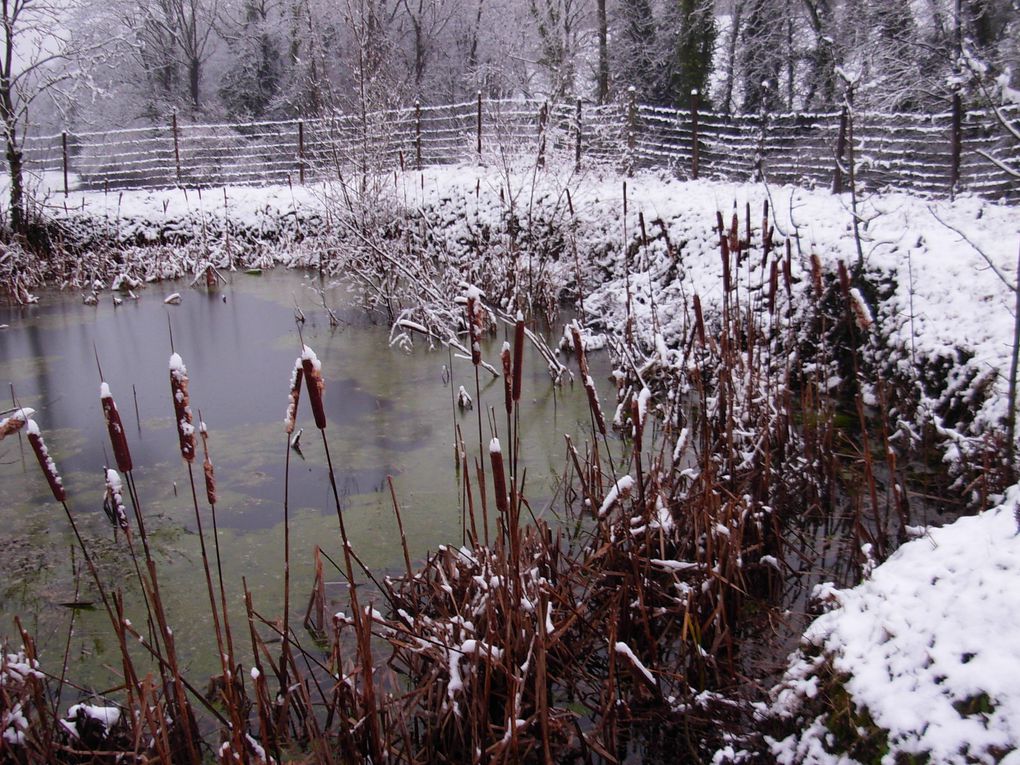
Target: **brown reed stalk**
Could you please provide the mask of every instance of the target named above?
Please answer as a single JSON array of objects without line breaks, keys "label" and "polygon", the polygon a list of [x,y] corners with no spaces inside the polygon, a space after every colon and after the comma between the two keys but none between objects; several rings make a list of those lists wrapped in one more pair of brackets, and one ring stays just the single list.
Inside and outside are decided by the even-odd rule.
[{"label": "brown reed stalk", "polygon": [[860,372],[857,347],[856,322],[854,316],[850,277],[844,261],[840,260],[837,265],[839,284],[844,298],[847,327],[855,386],[855,404],[860,430],[862,461],[865,473],[865,483],[871,502],[876,534],[873,538],[878,556],[884,558],[885,545],[884,534],[873,468],[873,459],[870,448],[867,419],[861,389],[863,379]]},{"label": "brown reed stalk", "polygon": [[[470,287],[467,291],[466,300],[471,358],[474,369],[476,396],[475,397],[478,432],[478,446],[479,454],[483,453],[482,416],[482,403],[480,392],[481,336],[485,318],[485,310],[481,303],[482,293],[475,287]],[[485,478],[484,462],[477,460],[476,469],[481,507],[484,545],[489,546],[489,537],[486,484]]]},{"label": "brown reed stalk", "polygon": [[408,547],[401,516],[399,504],[395,491],[392,475],[387,475],[387,481],[398,526],[401,542],[407,576],[412,577],[412,571]]}]

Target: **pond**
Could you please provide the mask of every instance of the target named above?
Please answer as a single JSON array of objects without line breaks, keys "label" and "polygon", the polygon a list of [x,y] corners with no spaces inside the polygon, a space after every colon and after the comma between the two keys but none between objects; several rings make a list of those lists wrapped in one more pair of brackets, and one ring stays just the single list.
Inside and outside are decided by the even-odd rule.
[{"label": "pond", "polygon": [[[477,410],[461,413],[452,404],[452,393],[462,385],[474,395],[474,372],[469,360],[454,359],[451,378],[448,352],[419,349],[409,354],[388,347],[389,330],[355,307],[345,288],[331,285],[325,295],[343,322],[332,329],[316,292],[317,276],[283,269],[259,275],[234,274],[219,290],[189,289],[184,282],[149,285],[117,308],[107,292],[96,306],[86,306],[77,294],[48,292],[33,307],[0,307],[0,381],[22,406],[31,407],[68,489],[69,505],[107,580],[123,587],[138,624],[144,619],[122,536],[118,542],[103,511],[103,466],[112,461],[100,403],[96,352],[125,423],[146,526],[158,552],[161,588],[188,669],[212,674],[215,653],[187,468],[178,451],[168,377],[169,320],[175,347],[189,369],[192,407],[209,426],[209,445],[217,476],[219,541],[235,630],[242,625],[241,577],[245,577],[259,612],[274,619],[282,613],[284,464],[288,441],[282,425],[292,365],[301,348],[293,310],[297,303],[304,312],[303,337],[323,363],[329,445],[342,497],[347,531],[359,556],[378,576],[402,570],[403,556],[386,478],[392,475],[413,560],[442,544],[461,544],[460,478],[454,463],[454,427],[460,422],[471,460],[478,454]],[[15,635],[14,614],[37,637],[44,658],[60,661],[71,615],[75,613],[71,676],[82,682],[105,683],[98,669],[112,635],[104,611],[69,608],[70,602],[97,600],[62,509],[54,502],[25,439],[9,436],[0,445],[0,634]],[[526,353],[521,422],[528,497],[536,514],[550,516],[565,464],[564,433],[582,444],[589,429],[588,406],[580,384],[555,389],[537,352]],[[303,615],[313,577],[313,549],[318,544],[336,559],[341,545],[322,443],[303,400],[299,426],[304,428],[301,453],[291,451],[292,614]],[[482,375],[482,411],[495,406],[502,430],[502,382]],[[592,356],[593,377],[604,382],[610,369],[605,355]],[[496,363],[503,332],[484,346],[484,357]],[[331,595],[341,599],[340,575],[327,567]],[[207,536],[211,526],[200,482],[199,495]],[[180,305],[164,305],[164,298],[175,291],[184,296]],[[76,596],[76,568],[82,590]]]}]

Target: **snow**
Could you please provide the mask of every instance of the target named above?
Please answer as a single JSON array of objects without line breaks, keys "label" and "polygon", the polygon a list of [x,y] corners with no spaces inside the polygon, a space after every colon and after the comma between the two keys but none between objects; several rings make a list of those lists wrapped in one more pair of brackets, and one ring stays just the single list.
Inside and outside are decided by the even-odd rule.
[{"label": "snow", "polygon": [[304,344],[302,348],[302,353],[300,357],[301,361],[310,361],[314,370],[321,371],[321,364],[315,352],[311,348]]},{"label": "snow", "polygon": [[[828,590],[836,606],[811,624],[780,685],[774,691],[770,714],[783,718],[813,716],[807,701],[818,694],[819,671],[828,663],[838,676],[846,676],[845,687],[858,710],[866,709],[878,727],[888,732],[890,751],[882,761],[892,763],[901,754],[928,755],[928,761],[941,763],[990,762],[1020,746],[1020,612],[1020,538],[1014,513],[1020,502],[1020,487],[1013,486],[1000,506],[974,517],[965,517],[904,545],[859,586],[849,590]],[[770,742],[773,755],[781,762],[853,762],[825,753],[825,715],[803,721],[801,733]]]},{"label": "snow", "polygon": [[643,675],[650,685],[655,686],[656,682],[654,677],[644,664],[638,658],[627,644],[623,642],[617,642],[614,647],[615,652],[627,658],[635,668]]},{"label": "snow", "polygon": [[633,487],[635,480],[632,476],[628,475],[619,479],[613,486],[606,495],[603,502],[598,511],[598,517],[603,518],[618,501],[628,496]]},{"label": "snow", "polygon": [[178,379],[187,374],[187,370],[184,364],[182,357],[178,353],[174,352],[169,359],[169,369]]},{"label": "snow", "polygon": [[498,438],[492,438],[489,445],[489,450],[490,454],[501,454],[501,446]]},{"label": "snow", "polygon": [[101,382],[100,389],[100,399],[112,399],[112,394],[109,385],[105,382]]},{"label": "snow", "polygon": [[117,725],[120,719],[121,709],[114,707],[107,707],[94,705],[76,704],[69,708],[67,714],[68,718],[76,718],[79,713],[90,719],[98,721],[108,730]]},{"label": "snow", "polygon": [[16,410],[7,417],[0,421],[0,440],[7,436],[21,429],[36,411],[31,408],[24,407]]}]

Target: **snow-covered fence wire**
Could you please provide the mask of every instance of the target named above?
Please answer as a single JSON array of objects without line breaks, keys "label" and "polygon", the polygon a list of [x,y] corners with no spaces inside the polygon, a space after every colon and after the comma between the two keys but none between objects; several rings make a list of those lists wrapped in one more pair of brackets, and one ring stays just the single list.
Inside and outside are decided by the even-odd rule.
[{"label": "snow-covered fence wire", "polygon": [[[697,139],[700,174],[725,178],[763,178],[771,182],[805,185],[833,185],[837,174],[837,155],[841,134],[847,139],[846,117],[841,112],[727,116],[708,112],[698,114],[696,137],[692,112],[638,105],[636,150],[638,166],[668,166],[681,176],[690,176],[693,164],[692,149]],[[857,182],[868,188],[890,187],[931,194],[948,194],[952,185],[952,113],[930,115],[857,113],[852,116],[853,154]],[[963,124],[962,151],[959,172],[959,188],[992,197],[1020,201],[1020,142],[1008,134],[992,111],[969,111]],[[1002,118],[1020,129],[1020,107],[999,110]],[[846,146],[841,163],[846,168],[851,146]]]},{"label": "snow-covered fence wire", "polygon": [[[479,98],[447,105],[423,105],[359,114],[336,114],[304,120],[188,125],[173,121],[164,126],[31,137],[25,140],[25,164],[32,172],[50,174],[74,189],[106,189],[213,186],[307,181],[392,168],[471,162],[496,163],[519,157],[587,164],[666,168],[682,178],[695,175],[694,145],[698,175],[730,179],[763,178],[769,182],[838,187],[852,154],[857,184],[870,189],[889,187],[932,194],[949,194],[953,180],[952,113],[926,115],[855,113],[849,126],[843,112],[752,115],[727,115],[619,102],[606,105]],[[1020,107],[968,112],[963,121],[959,189],[1019,202],[1020,144],[1001,124],[1002,119],[1020,131]],[[837,164],[838,146],[845,149]]]}]

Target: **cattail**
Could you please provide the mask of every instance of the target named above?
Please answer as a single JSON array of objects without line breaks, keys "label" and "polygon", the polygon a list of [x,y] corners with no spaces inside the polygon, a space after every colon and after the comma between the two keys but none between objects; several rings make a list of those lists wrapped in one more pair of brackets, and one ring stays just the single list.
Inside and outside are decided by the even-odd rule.
[{"label": "cattail", "polygon": [[732,214],[730,231],[729,234],[729,251],[738,255],[739,256],[740,249],[739,232],[739,222],[736,204],[734,204],[734,209]]},{"label": "cattail", "polygon": [[16,432],[21,429],[35,412],[35,410],[30,408],[19,408],[12,413],[7,417],[0,421],[0,440]]},{"label": "cattail", "polygon": [[764,256],[766,259],[771,251],[772,241],[771,232],[769,228],[769,203],[767,199],[763,202],[762,235],[762,240]]},{"label": "cattail", "polygon": [[188,391],[188,377],[186,368],[180,355],[175,352],[171,356],[169,360],[170,380],[181,454],[183,459],[189,463],[193,462],[195,454],[195,442],[194,429]]},{"label": "cattail", "polygon": [[849,293],[850,306],[856,324],[862,332],[867,332],[873,322],[871,312],[864,298],[859,289],[855,288],[850,288]]},{"label": "cattail", "polygon": [[203,452],[203,472],[207,499],[210,506],[214,506],[217,500],[215,478],[213,465],[209,457],[208,450],[208,430],[204,421],[200,421],[199,432],[202,440]]},{"label": "cattail", "polygon": [[696,329],[700,345],[703,346],[706,344],[706,334],[700,298],[696,293],[693,297],[693,304],[695,316]]},{"label": "cattail", "polygon": [[493,438],[490,443],[489,447],[490,457],[494,479],[494,489],[497,509],[500,513],[507,514],[509,510],[507,487],[504,465],[500,442],[497,438]]},{"label": "cattail", "polygon": [[822,268],[820,260],[816,253],[811,253],[811,261],[812,279],[817,299],[821,299],[823,294]]},{"label": "cattail", "polygon": [[594,383],[590,375],[584,375],[584,385],[587,395],[590,409],[594,415],[598,429],[601,435],[605,436],[607,432],[605,420],[598,398]]},{"label": "cattail", "polygon": [[104,476],[105,480],[108,505],[112,512],[111,521],[115,523],[123,530],[127,530],[128,526],[127,518],[122,496],[123,492],[123,484],[120,476],[117,471],[111,468],[106,468]]},{"label": "cattail", "polygon": [[522,389],[523,355],[525,336],[525,324],[523,312],[518,311],[516,318],[514,344],[513,375],[513,401],[519,403]]},{"label": "cattail", "polygon": [[102,381],[100,388],[101,403],[108,430],[109,435],[118,470],[123,473],[130,472],[133,468],[132,462],[122,421],[118,410],[107,383]]},{"label": "cattail", "polygon": [[770,313],[774,313],[778,289],[779,261],[773,260],[770,267],[768,309]]},{"label": "cattail", "polygon": [[851,286],[849,274],[844,261],[839,260],[837,264],[838,277],[841,290],[845,296],[849,299]]},{"label": "cattail", "polygon": [[298,410],[303,373],[302,360],[299,356],[295,361],[290,382],[289,398],[284,421],[285,430],[288,435],[292,434],[295,428],[296,419]]},{"label": "cattail", "polygon": [[723,273],[723,279],[724,293],[728,294],[731,288],[730,259],[730,252],[733,249],[727,239],[723,238],[720,245],[720,249]]},{"label": "cattail", "polygon": [[578,360],[579,370],[582,378],[588,377],[589,373],[580,327],[575,320],[570,326],[570,330],[574,347],[574,350]]},{"label": "cattail", "polygon": [[[28,440],[46,479],[54,497],[59,502],[66,501],[66,495],[61,479],[54,462],[50,456],[37,424],[26,416],[21,425],[27,424],[27,430]],[[31,411],[22,409],[20,413]]]},{"label": "cattail", "polygon": [[785,259],[783,265],[783,271],[785,287],[788,299],[792,297],[792,248],[791,241],[788,237],[785,241]]},{"label": "cattail", "polygon": [[323,396],[325,385],[321,372],[321,363],[314,352],[307,346],[303,346],[301,358],[302,368],[310,405],[316,427],[323,431],[326,427],[326,420],[323,403]]},{"label": "cattail", "polygon": [[503,375],[505,402],[505,410],[508,415],[512,413],[513,406],[512,379],[513,375],[512,371],[511,350],[509,342],[504,342],[501,353],[501,358],[503,370]]},{"label": "cattail", "polygon": [[481,351],[480,340],[484,315],[484,310],[480,303],[481,293],[477,287],[472,286],[467,289],[467,318],[469,333],[471,358],[474,365],[478,366],[481,362]]},{"label": "cattail", "polygon": [[643,424],[640,410],[640,406],[637,398],[631,397],[631,417],[633,428],[634,451],[639,454],[642,452],[643,431]]}]

